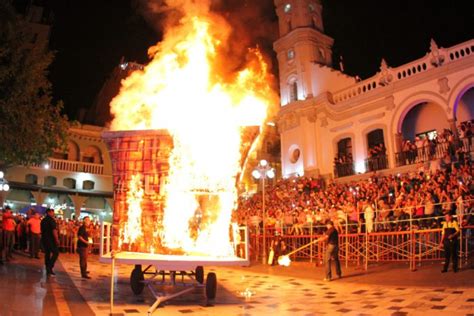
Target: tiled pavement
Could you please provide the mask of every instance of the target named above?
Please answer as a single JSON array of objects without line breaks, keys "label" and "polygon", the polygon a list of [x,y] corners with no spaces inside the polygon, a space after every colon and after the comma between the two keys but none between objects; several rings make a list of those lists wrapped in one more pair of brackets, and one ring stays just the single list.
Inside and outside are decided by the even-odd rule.
[{"label": "tiled pavement", "polygon": [[[428,286],[421,287],[410,285],[417,280],[399,283],[408,285],[383,285],[383,280],[376,276],[371,277],[379,280],[378,284],[363,284],[364,277],[359,275],[360,282],[354,283],[349,275],[342,279],[327,283],[323,282],[315,271],[322,272],[322,268],[317,268],[307,265],[301,264],[294,267],[307,276],[286,276],[284,267],[266,268],[264,272],[251,268],[215,268],[219,284],[217,299],[213,306],[205,306],[205,300],[202,291],[196,291],[192,294],[166,303],[156,311],[156,315],[178,315],[182,314],[205,315],[334,315],[342,314],[351,315],[419,315],[423,314],[438,315],[466,315],[474,313],[474,278],[471,285],[459,287],[457,283],[467,277],[472,278],[474,274],[472,270],[466,270],[457,274],[440,274],[437,266],[425,268],[436,272],[435,278],[444,277],[450,280],[442,287],[442,282],[435,282],[436,287]],[[97,315],[106,315],[109,311],[108,299],[110,266],[95,262],[91,263],[91,270],[94,278],[93,282],[85,282],[78,278],[77,258],[62,257],[62,262],[76,286]],[[154,300],[147,289],[138,298],[131,293],[128,280],[132,266],[122,265],[118,267],[118,291],[115,297],[115,312],[126,314],[144,314]],[[419,272],[409,272],[405,269],[400,271],[407,274]],[[352,269],[349,273],[357,275],[356,270]],[[455,283],[454,277],[461,279]],[[308,269],[313,271],[304,273]]]},{"label": "tiled pavement", "polygon": [[[322,269],[305,264],[296,264],[289,268],[256,266],[248,268],[215,268],[218,281],[217,300],[207,307],[202,290],[197,290],[189,295],[166,302],[156,311],[154,315],[302,315],[423,315],[474,315],[474,269],[465,269],[457,274],[452,273],[444,274],[439,273],[439,265],[421,267],[418,272],[408,272],[407,268],[374,267],[367,273],[354,269],[343,269],[344,278],[328,283],[321,281]],[[57,277],[52,280],[46,279],[40,270],[40,262],[19,257],[13,264],[0,267],[1,277],[9,280],[7,285],[1,282],[0,315],[108,315],[110,311],[109,292],[111,266],[99,263],[95,257],[90,257],[89,268],[92,280],[80,279],[77,256],[61,254]],[[133,295],[129,286],[130,265],[119,265],[117,269],[115,303],[114,312],[118,315],[144,315],[154,300],[147,288],[140,296]],[[26,290],[20,285],[28,280],[35,285]],[[26,308],[35,304],[36,311]],[[21,299],[34,303],[21,304]],[[13,299],[4,300],[13,294]]]}]

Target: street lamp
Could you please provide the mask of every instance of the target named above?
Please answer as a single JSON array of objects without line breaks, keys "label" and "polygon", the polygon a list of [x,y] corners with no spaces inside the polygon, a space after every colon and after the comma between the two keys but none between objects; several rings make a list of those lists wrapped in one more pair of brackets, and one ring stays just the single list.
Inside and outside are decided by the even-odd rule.
[{"label": "street lamp", "polygon": [[0,171],[0,208],[3,207],[4,201],[6,197],[7,193],[10,189],[10,187],[7,180],[4,177],[4,172]]},{"label": "street lamp", "polygon": [[263,237],[263,264],[265,264],[267,256],[266,247],[266,220],[265,197],[265,180],[267,177],[271,179],[275,177],[275,172],[273,168],[271,168],[266,160],[260,160],[258,166],[253,170],[252,175],[255,179],[259,180],[260,178],[262,185],[262,215]]}]

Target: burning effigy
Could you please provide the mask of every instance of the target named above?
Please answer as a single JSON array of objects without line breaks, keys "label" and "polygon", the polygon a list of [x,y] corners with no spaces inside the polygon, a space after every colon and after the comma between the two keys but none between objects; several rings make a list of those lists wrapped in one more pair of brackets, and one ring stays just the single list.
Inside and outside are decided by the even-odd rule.
[{"label": "burning effigy", "polygon": [[122,82],[120,93],[111,101],[111,111],[114,117],[110,132],[104,133],[113,165],[114,188],[113,249],[147,253],[222,256],[235,256],[235,249],[231,241],[231,218],[237,202],[237,185],[244,168],[246,159],[259,137],[250,142],[242,140],[247,126],[263,126],[270,104],[276,103],[276,96],[271,86],[272,79],[267,64],[258,48],[248,49],[246,57],[236,69],[226,69],[225,59],[228,54],[220,55],[224,48],[228,51],[231,28],[223,17],[211,12],[208,1],[183,1],[166,1],[179,3],[179,22],[167,28],[162,41],[149,49],[150,62],[142,69],[138,69]]}]

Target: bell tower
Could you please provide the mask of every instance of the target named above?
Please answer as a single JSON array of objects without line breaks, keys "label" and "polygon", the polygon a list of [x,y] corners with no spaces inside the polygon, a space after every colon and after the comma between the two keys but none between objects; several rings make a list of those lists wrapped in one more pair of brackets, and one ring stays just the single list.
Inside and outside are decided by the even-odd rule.
[{"label": "bell tower", "polygon": [[316,78],[312,78],[311,73],[311,69],[312,65],[317,64],[331,67],[332,63],[332,47],[334,40],[325,34],[322,19],[322,6],[320,0],[274,0],[276,11],[279,21],[279,38],[274,44],[274,49],[277,54],[280,75],[281,105],[285,105],[295,101],[307,99],[313,96],[313,85]]}]

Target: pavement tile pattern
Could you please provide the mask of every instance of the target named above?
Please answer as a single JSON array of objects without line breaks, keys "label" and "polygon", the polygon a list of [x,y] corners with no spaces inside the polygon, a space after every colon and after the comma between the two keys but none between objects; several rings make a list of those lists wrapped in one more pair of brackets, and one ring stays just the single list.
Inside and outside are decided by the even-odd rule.
[{"label": "pavement tile pattern", "polygon": [[[153,315],[368,315],[376,316],[389,315],[474,315],[474,269],[465,269],[458,274],[441,275],[437,266],[427,271],[426,267],[417,272],[397,272],[381,267],[378,275],[375,267],[368,272],[344,271],[345,275],[342,279],[329,282],[322,282],[322,267],[302,266],[295,265],[289,268],[257,266],[246,268],[205,268],[206,273],[212,271],[216,273],[218,282],[216,301],[206,301],[203,288],[193,290],[188,294],[162,303]],[[53,279],[45,276],[41,260],[32,260],[23,256],[17,256],[16,260],[0,267],[0,316],[26,315],[51,316],[104,316],[110,314],[110,299],[111,265],[100,263],[95,255],[89,257],[89,269],[92,279],[81,279],[77,255],[61,254],[55,270],[57,274]],[[135,295],[131,292],[129,280],[133,265],[117,265],[114,274],[114,304],[113,315],[145,315],[155,300],[149,289],[145,287],[143,294]],[[172,292],[177,290],[171,287],[156,287],[156,291]],[[406,282],[390,282],[402,278],[414,279]],[[427,278],[433,279],[437,282],[421,282]]]},{"label": "pavement tile pattern", "polygon": [[[217,297],[214,303],[207,304],[203,289],[198,289],[185,296],[163,302],[153,315],[327,315],[371,315],[375,316],[386,315],[468,315],[474,313],[474,283],[468,287],[457,288],[408,286],[404,287],[375,284],[357,284],[345,282],[345,278],[329,282],[307,278],[294,278],[282,275],[268,275],[253,271],[252,268],[205,268],[205,273],[212,271],[216,272],[218,281]],[[62,256],[61,261],[75,285],[96,315],[108,315],[110,311],[109,298],[109,290],[111,268],[110,264],[103,264],[95,260],[89,263],[93,279],[85,281],[81,279],[76,256]],[[129,278],[133,265],[118,265],[116,269],[115,281],[116,285],[114,311],[118,315],[144,315],[155,300],[146,286],[143,293],[137,296],[133,295],[130,289]]]}]

